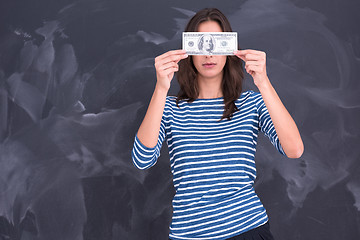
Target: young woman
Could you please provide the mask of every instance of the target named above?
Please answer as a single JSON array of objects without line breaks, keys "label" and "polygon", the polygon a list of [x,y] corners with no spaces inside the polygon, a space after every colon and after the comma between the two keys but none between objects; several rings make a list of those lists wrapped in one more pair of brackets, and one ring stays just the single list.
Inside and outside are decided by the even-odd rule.
[{"label": "young woman", "polygon": [[[145,117],[136,135],[132,152],[133,163],[140,169],[145,169],[154,165],[159,157],[162,144],[165,138],[168,144],[173,181],[176,192],[173,201],[173,214],[169,239],[273,239],[269,229],[268,217],[264,208],[253,187],[256,171],[254,158],[256,149],[258,132],[262,130],[279,152],[290,158],[299,158],[303,152],[303,143],[296,125],[272,86],[266,72],[266,57],[264,52],[249,49],[234,52],[235,56],[187,56],[184,50],[176,50],[167,52],[155,58],[157,83]],[[185,31],[190,32],[232,32],[231,26],[225,16],[218,9],[202,9],[190,20]],[[251,91],[242,92],[243,69],[241,61],[245,61],[245,71],[251,75],[260,93]],[[175,71],[181,88],[176,98],[167,95]]]}]

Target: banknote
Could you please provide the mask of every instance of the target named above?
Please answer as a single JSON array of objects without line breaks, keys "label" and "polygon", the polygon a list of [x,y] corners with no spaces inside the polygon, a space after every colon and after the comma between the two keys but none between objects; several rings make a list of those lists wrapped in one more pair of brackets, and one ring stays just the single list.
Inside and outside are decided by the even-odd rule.
[{"label": "banknote", "polygon": [[237,32],[183,32],[182,37],[182,46],[184,51],[185,49],[188,55],[234,55],[233,52],[237,49],[238,45],[237,36]]}]

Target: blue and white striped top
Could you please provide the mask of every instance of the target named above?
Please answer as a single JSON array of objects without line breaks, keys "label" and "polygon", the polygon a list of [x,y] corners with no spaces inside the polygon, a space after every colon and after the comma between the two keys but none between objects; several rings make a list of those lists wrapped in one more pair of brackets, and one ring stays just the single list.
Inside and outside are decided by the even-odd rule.
[{"label": "blue and white striped top", "polygon": [[179,102],[179,109],[176,105],[176,97],[167,96],[157,145],[153,148],[149,148],[142,144],[136,134],[132,154],[133,164],[140,169],[145,169],[154,165],[159,157],[162,144],[166,137],[169,151],[173,182],[176,192],[173,201],[173,214],[169,238],[174,239],[226,239],[262,225],[269,221],[266,211],[255,192],[253,186],[256,177],[255,154],[259,129],[265,134],[280,153],[285,154],[281,146],[271,119],[260,93],[252,91],[245,91],[235,103],[239,110],[235,113],[230,121],[226,119],[220,120],[224,110],[223,98],[207,99],[198,99],[191,103],[184,101]]}]

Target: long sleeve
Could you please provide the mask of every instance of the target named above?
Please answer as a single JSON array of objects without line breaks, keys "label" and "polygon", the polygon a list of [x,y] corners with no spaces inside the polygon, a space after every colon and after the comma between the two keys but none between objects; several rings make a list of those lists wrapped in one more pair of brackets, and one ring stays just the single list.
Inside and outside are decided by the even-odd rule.
[{"label": "long sleeve", "polygon": [[151,148],[147,147],[142,143],[141,142],[136,134],[132,151],[132,159],[133,163],[137,168],[142,169],[146,169],[151,167],[156,163],[158,158],[160,155],[160,151],[164,140],[166,136],[165,125],[165,119],[164,115],[163,115],[160,126],[160,129],[157,144],[155,147]]},{"label": "long sleeve", "polygon": [[259,127],[260,131],[264,133],[264,135],[268,137],[269,138],[271,142],[280,153],[286,156],[286,155],[281,145],[279,140],[274,126],[267,108],[262,97],[260,93],[256,92],[253,92],[254,96],[258,113],[259,115]]}]

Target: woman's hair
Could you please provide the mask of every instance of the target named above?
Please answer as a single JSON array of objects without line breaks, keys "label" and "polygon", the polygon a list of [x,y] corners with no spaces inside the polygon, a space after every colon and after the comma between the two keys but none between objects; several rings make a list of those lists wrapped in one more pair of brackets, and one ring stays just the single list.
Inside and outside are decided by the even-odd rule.
[{"label": "woman's hair", "polygon": [[[225,118],[230,120],[234,112],[238,110],[235,104],[235,102],[239,97],[242,91],[242,83],[244,76],[242,61],[236,56],[227,56],[226,63],[223,70],[223,77],[221,86],[225,105],[223,115],[220,121]],[[192,56],[188,57],[189,58],[184,59],[179,62],[179,71],[175,74],[181,90],[178,93],[176,101],[177,107],[179,102],[186,98],[188,102],[192,102],[199,97],[199,88],[197,80],[197,70],[193,63]],[[222,12],[214,8],[206,8],[196,13],[190,20],[185,28],[185,32],[194,32],[198,31],[198,28],[201,23],[207,21],[214,21],[219,24],[223,32],[232,32],[232,29],[228,20]]]}]

